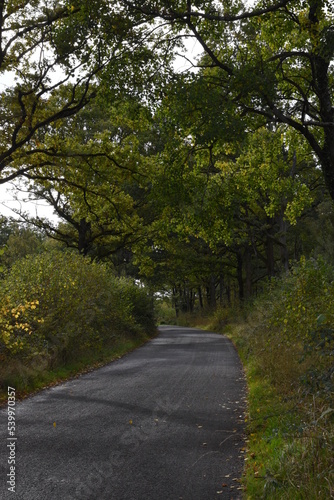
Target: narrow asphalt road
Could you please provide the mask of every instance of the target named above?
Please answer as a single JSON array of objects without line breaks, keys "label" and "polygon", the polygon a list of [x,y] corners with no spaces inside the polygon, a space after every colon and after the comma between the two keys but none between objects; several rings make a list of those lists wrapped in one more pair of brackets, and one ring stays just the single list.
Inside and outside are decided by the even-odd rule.
[{"label": "narrow asphalt road", "polygon": [[[45,391],[16,404],[16,441],[9,439],[7,427],[7,408],[0,411],[1,467],[0,499],[23,500],[205,500],[242,498],[237,479],[241,476],[243,466],[245,390],[245,383],[241,365],[233,345],[223,336],[195,329],[164,326],[157,337],[142,347],[105,367]],[[8,491],[10,466],[7,461],[15,458],[15,493]]]}]

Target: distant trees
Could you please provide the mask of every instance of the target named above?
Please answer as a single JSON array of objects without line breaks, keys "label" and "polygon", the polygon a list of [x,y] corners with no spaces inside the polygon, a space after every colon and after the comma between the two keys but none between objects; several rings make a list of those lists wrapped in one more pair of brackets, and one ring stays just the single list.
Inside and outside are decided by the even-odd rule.
[{"label": "distant trees", "polygon": [[43,247],[43,235],[39,232],[28,227],[23,226],[15,222],[2,218],[0,221],[0,262],[2,269],[8,269],[17,261],[29,255],[37,254],[41,252]]}]

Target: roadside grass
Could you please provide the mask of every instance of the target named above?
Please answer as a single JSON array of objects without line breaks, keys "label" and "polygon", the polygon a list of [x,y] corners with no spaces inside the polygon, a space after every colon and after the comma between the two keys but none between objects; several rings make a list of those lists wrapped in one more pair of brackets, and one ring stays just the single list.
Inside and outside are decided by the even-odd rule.
[{"label": "roadside grass", "polygon": [[27,364],[22,361],[16,360],[0,367],[0,406],[4,405],[7,400],[7,393],[8,387],[14,387],[16,391],[16,398],[21,399],[44,388],[53,386],[67,380],[96,369],[118,359],[149,341],[153,336],[142,335],[138,336],[121,337],[116,340],[113,345],[105,347],[102,351],[85,351],[62,364],[51,369],[48,365],[48,360],[40,356],[36,357],[34,361]]},{"label": "roadside grass", "polygon": [[329,403],[328,394],[311,386],[309,374],[321,361],[321,354],[316,352],[310,357],[303,357],[303,345],[299,342],[287,344],[270,335],[261,315],[256,310],[245,319],[241,316],[239,320],[234,317],[224,328],[218,328],[215,321],[209,325],[210,330],[218,331],[228,336],[236,346],[245,369],[248,388],[247,437],[247,449],[243,479],[244,498],[248,500],[268,499],[305,500],[334,498],[334,430],[333,411]]}]

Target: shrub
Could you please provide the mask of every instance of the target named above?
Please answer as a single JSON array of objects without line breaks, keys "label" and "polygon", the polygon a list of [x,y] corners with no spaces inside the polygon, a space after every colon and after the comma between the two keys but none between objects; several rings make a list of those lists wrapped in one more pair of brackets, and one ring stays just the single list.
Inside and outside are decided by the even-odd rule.
[{"label": "shrub", "polygon": [[333,353],[334,287],[334,269],[320,259],[301,259],[289,275],[269,282],[267,290],[255,303],[246,321],[230,324],[225,328],[232,336],[245,363],[249,389],[248,421],[249,443],[248,460],[246,466],[247,498],[291,499],[296,498],[329,498],[334,490],[332,465],[334,420],[333,401]]},{"label": "shrub", "polygon": [[153,309],[145,291],[138,288],[132,281],[124,279],[118,280],[104,264],[91,263],[88,259],[71,253],[54,251],[28,257],[15,263],[2,280],[0,294],[0,356],[5,359],[14,358],[28,360],[41,354],[47,357],[50,365],[65,362],[79,352],[90,349],[100,350],[120,335],[150,333],[154,330]]},{"label": "shrub", "polygon": [[293,269],[291,274],[283,279],[276,282],[273,287],[271,305],[267,307],[267,328],[269,333],[268,338],[269,342],[279,341],[283,347],[292,350],[298,348],[301,352],[299,361],[308,360],[310,366],[308,373],[303,379],[320,387],[329,394],[333,394],[333,365],[334,343],[334,269],[321,259],[316,259],[307,260],[303,258]]}]

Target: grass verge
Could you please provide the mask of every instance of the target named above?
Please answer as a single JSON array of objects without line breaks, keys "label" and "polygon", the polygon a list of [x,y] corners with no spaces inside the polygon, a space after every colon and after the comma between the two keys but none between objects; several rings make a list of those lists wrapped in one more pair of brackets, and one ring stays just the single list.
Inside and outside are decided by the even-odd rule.
[{"label": "grass verge", "polygon": [[235,344],[244,366],[248,384],[247,451],[244,474],[242,482],[245,489],[244,497],[248,500],[268,499],[272,500],[279,499],[293,500],[334,498],[334,483],[333,442],[334,432],[333,411],[325,394],[311,386],[308,375],[316,359],[303,358],[302,346],[298,344],[283,345],[278,339],[268,341],[268,333],[258,314],[253,314],[246,319],[234,320],[224,327],[215,328],[215,324],[210,324],[210,329],[225,333]]}]

